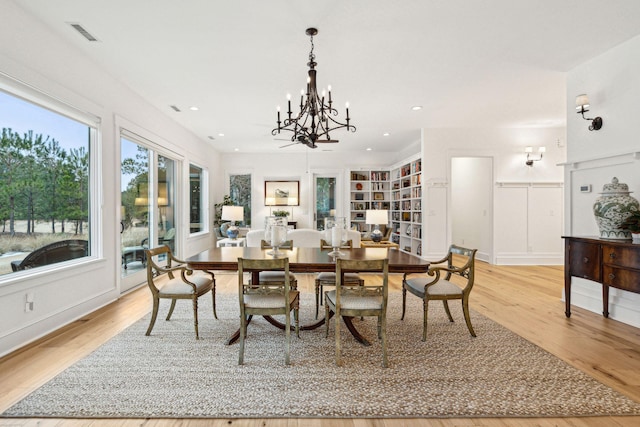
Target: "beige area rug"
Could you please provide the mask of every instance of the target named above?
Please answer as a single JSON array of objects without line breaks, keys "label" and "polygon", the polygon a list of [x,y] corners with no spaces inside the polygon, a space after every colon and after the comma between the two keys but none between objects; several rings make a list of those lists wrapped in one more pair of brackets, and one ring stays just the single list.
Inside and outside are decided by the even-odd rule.
[{"label": "beige area rug", "polygon": [[[6,417],[126,417],[188,418],[193,417],[473,417],[578,416],[640,414],[640,405],[623,396],[483,316],[472,311],[472,321],[478,337],[473,339],[467,331],[458,303],[451,306],[456,323],[449,323],[440,303],[431,304],[428,342],[421,342],[421,301],[410,297],[408,318],[400,322],[401,294],[392,293],[388,315],[389,369],[381,368],[381,348],[376,339],[374,318],[354,321],[359,331],[374,342],[370,347],[361,346],[343,327],[343,368],[334,364],[334,323],[332,319],[329,339],[324,338],[324,328],[301,332],[301,339],[292,338],[292,366],[284,366],[284,334],[261,318],[254,319],[249,327],[244,366],[237,366],[238,345],[226,346],[223,342],[239,327],[237,295],[220,294],[218,305],[219,320],[212,320],[210,298],[201,299],[200,316],[201,340],[195,341],[189,301],[180,301],[171,321],[164,321],[169,304],[163,304],[154,330],[150,338],[144,335],[149,320],[147,316],[77,363],[2,414]],[[312,295],[305,294],[301,313],[302,323],[311,323],[314,310]]]}]

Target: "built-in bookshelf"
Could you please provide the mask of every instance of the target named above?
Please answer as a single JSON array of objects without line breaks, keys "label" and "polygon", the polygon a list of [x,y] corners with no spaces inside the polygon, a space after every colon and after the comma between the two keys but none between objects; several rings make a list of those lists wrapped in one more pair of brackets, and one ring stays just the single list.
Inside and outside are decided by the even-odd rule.
[{"label": "built-in bookshelf", "polygon": [[391,223],[392,231],[391,240],[399,245],[400,250],[417,255],[422,255],[422,182],[421,169],[422,165],[421,158],[417,158],[402,163],[391,170],[391,209]]},{"label": "built-in bookshelf", "polygon": [[361,170],[350,170],[350,189],[349,187],[350,201],[349,215],[350,227],[362,232],[367,231],[371,231],[371,227],[365,223],[365,213],[367,209],[383,209],[390,210],[390,170],[372,169],[363,169]]}]

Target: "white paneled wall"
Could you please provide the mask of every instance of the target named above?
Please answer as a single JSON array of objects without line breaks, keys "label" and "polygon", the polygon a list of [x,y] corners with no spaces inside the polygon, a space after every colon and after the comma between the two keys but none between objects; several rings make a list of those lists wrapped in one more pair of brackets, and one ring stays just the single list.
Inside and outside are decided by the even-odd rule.
[{"label": "white paneled wall", "polygon": [[[492,263],[532,265],[543,264],[559,265],[563,263],[563,249],[561,237],[563,233],[563,169],[561,165],[565,159],[564,128],[544,129],[423,129],[423,177],[427,186],[427,198],[424,209],[427,213],[427,226],[424,238],[428,250],[423,251],[424,256],[430,258],[443,255],[449,241],[480,239],[480,246],[490,241],[482,256]],[[487,237],[474,232],[463,236],[465,230],[454,230],[452,219],[461,212],[453,212],[453,191],[458,192],[482,191],[483,197],[489,199],[488,208],[475,206],[467,210],[477,217],[483,217],[485,208],[492,221],[493,230],[481,220],[476,221],[478,227],[491,235]],[[475,188],[478,181],[486,181],[484,173],[472,170],[466,170],[467,185],[463,183],[451,187],[454,159],[462,157],[488,158],[492,160],[492,181],[482,189]],[[530,167],[525,165],[525,146],[543,146],[547,148],[544,159]],[[447,188],[447,202],[442,200],[440,188]],[[485,202],[467,196],[477,204]]]},{"label": "white paneled wall", "polygon": [[495,220],[496,252],[496,263],[508,265],[528,264],[555,265],[563,263],[562,220],[563,194],[561,183],[499,183],[496,187],[495,207],[496,205]]},{"label": "white paneled wall", "polygon": [[[592,208],[604,184],[609,183],[614,176],[628,185],[636,198],[640,198],[640,145],[637,134],[637,100],[640,95],[640,75],[637,71],[640,66],[640,37],[636,37],[573,69],[567,74],[567,143],[568,153],[565,175],[567,194],[565,198],[566,215],[565,228],[568,234],[575,236],[599,235]],[[610,292],[609,318],[640,327],[640,295],[612,288]],[[597,313],[602,313],[602,288],[600,284],[575,277],[572,283],[572,304]],[[604,124],[600,131],[588,131],[588,124],[573,112],[573,101],[577,95],[584,93],[589,96],[591,104],[589,117],[602,116]],[[580,192],[580,186],[592,185],[591,192]]]}]

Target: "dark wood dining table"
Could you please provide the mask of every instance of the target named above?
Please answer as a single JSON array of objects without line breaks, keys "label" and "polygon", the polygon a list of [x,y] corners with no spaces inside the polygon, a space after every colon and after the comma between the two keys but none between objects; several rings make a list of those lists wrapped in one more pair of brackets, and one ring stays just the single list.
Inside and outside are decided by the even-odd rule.
[{"label": "dark wood dining table", "polygon": [[[238,271],[238,258],[259,259],[269,259],[274,257],[268,253],[273,249],[263,249],[255,247],[223,247],[208,249],[186,259],[189,268],[196,270],[211,270]],[[429,267],[429,262],[417,256],[394,249],[384,248],[343,248],[339,257],[345,259],[367,260],[389,258],[389,273],[425,273]],[[287,250],[281,250],[283,257],[289,257],[289,271],[296,273],[307,273],[330,272],[335,271],[336,263],[336,257],[329,254],[330,250],[323,250],[319,248],[294,248]],[[342,317],[348,329],[355,338],[364,345],[370,344],[354,327],[350,317]],[[301,326],[300,330],[309,330],[317,328],[325,323],[325,318],[313,324]],[[283,328],[282,323],[268,316],[264,316],[267,321],[278,327]],[[233,343],[239,338],[239,330],[227,341],[228,345]],[[257,284],[257,276],[251,279]]]}]

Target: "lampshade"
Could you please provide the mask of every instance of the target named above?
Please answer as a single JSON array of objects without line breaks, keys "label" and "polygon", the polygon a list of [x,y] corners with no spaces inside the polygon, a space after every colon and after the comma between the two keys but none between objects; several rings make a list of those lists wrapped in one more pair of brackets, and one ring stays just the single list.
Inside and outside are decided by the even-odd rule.
[{"label": "lampshade", "polygon": [[546,152],[546,147],[544,146],[542,146],[538,148],[539,153],[543,153]]},{"label": "lampshade", "polygon": [[376,225],[383,224],[388,224],[388,210],[366,210],[366,214],[365,221],[366,224],[372,224]]},{"label": "lampshade", "polygon": [[288,197],[287,200],[287,206],[298,206],[298,198],[296,197]]},{"label": "lampshade", "polygon": [[275,206],[276,204],[276,202],[274,197],[266,197],[265,200],[265,205],[268,206]]},{"label": "lampshade", "polygon": [[581,94],[576,97],[576,109],[579,110],[584,107],[585,109],[589,107],[589,100],[587,95],[585,94]]},{"label": "lampshade", "polygon": [[222,220],[237,221],[242,221],[244,218],[244,208],[241,206],[232,206],[226,205],[222,207],[222,217],[221,215]]},{"label": "lampshade", "polygon": [[528,146],[526,147],[525,148],[525,153],[532,153],[533,151],[533,147],[529,146]]}]

